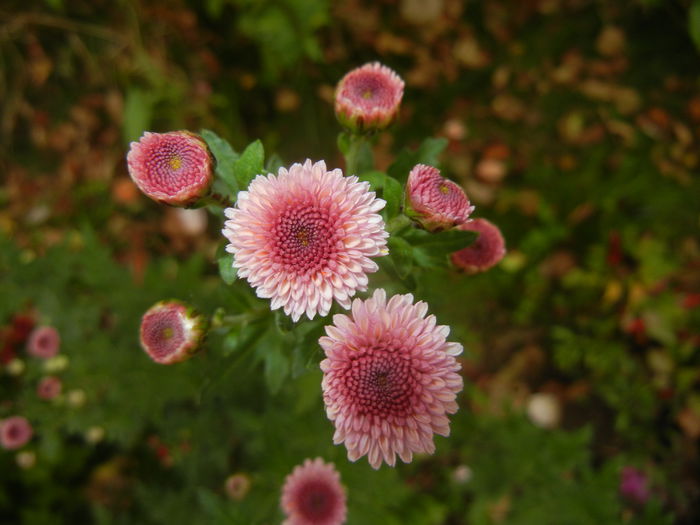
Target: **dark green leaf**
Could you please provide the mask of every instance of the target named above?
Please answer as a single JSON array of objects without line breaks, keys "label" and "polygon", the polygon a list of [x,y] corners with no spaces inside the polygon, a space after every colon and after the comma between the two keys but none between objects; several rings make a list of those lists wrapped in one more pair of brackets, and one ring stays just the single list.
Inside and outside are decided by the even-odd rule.
[{"label": "dark green leaf", "polygon": [[227,141],[218,136],[215,132],[207,129],[200,130],[201,137],[205,140],[209,148],[216,160],[216,173],[221,180],[226,184],[234,198],[240,189],[239,185],[234,174],[234,168],[235,164],[239,158],[239,156]]},{"label": "dark green leaf", "polygon": [[405,183],[409,172],[415,165],[420,163],[435,166],[438,164],[438,158],[449,142],[444,138],[426,138],[417,150],[404,149],[397,157],[395,161],[387,171],[390,176],[396,179],[401,183]]},{"label": "dark green leaf", "polygon": [[266,349],[265,358],[265,378],[266,384],[271,393],[277,393],[280,389],[289,372],[289,360],[279,345],[272,345]]},{"label": "dark green leaf", "polygon": [[386,207],[386,215],[388,219],[395,217],[400,213],[403,201],[403,194],[404,196],[403,186],[394,178],[387,176],[386,175],[384,183],[384,190],[382,195],[383,199],[387,202]]},{"label": "dark green leaf", "polygon": [[405,239],[395,236],[391,236],[388,242],[389,252],[397,274],[400,279],[405,279],[411,272],[413,268],[413,248]]},{"label": "dark green leaf", "polygon": [[689,12],[688,18],[689,30],[690,35],[695,45],[696,49],[700,50],[700,0],[694,0],[690,7]]},{"label": "dark green leaf", "polygon": [[239,158],[234,164],[234,173],[240,189],[246,189],[254,177],[264,173],[264,149],[260,140],[256,140],[247,146]]}]

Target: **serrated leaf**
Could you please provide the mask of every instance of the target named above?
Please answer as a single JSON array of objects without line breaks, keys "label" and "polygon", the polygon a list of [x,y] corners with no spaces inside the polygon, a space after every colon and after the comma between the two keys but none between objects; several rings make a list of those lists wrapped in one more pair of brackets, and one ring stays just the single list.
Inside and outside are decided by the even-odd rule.
[{"label": "serrated leaf", "polygon": [[234,173],[237,181],[240,188],[246,189],[252,180],[256,176],[264,173],[264,149],[260,140],[256,140],[247,146],[238,159],[234,164]]},{"label": "serrated leaf", "polygon": [[265,378],[266,384],[271,393],[276,394],[280,389],[289,372],[289,360],[278,345],[275,345],[266,350],[265,359]]},{"label": "serrated leaf", "polygon": [[240,188],[234,173],[234,167],[239,158],[239,156],[227,141],[220,137],[213,131],[203,128],[200,132],[200,136],[204,139],[215,158],[217,163],[215,171],[220,180],[224,182],[229,189],[234,198],[240,189]]},{"label": "serrated leaf", "polygon": [[415,165],[420,163],[435,166],[438,164],[438,158],[449,142],[444,138],[426,138],[417,150],[404,149],[397,157],[395,161],[387,171],[389,175],[401,183],[405,183],[410,171]]}]

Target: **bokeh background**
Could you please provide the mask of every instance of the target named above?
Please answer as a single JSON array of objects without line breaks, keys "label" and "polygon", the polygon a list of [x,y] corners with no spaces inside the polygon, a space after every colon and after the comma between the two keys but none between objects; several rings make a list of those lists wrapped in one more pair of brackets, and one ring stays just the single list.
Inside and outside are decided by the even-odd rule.
[{"label": "bokeh background", "polygon": [[[37,435],[19,451],[0,450],[0,522],[35,524],[87,523],[122,524],[269,524],[282,522],[277,498],[286,473],[309,456],[334,461],[348,490],[349,524],[691,524],[700,521],[700,184],[698,180],[700,128],[700,1],[490,0],[141,0],[4,0],[0,12],[0,418],[20,413],[30,420]],[[177,296],[212,314],[220,305],[232,312],[259,304],[244,283],[225,285],[217,267],[221,222],[204,212],[162,207],[140,194],[128,177],[124,154],[144,130],[213,129],[239,150],[258,137],[275,163],[325,159],[330,167],[342,167],[332,103],[335,83],[349,70],[374,59],[395,68],[407,85],[399,121],[373,146],[377,167],[385,170],[403,149],[419,147],[465,189],[480,215],[501,226],[509,252],[498,268],[473,277],[442,269],[422,276],[414,291],[465,346],[462,362],[466,386],[448,438],[437,438],[437,454],[375,472],[362,460],[352,465],[331,441],[332,427],[323,412],[315,330],[288,346],[257,326],[235,334],[211,334],[206,352],[189,362],[166,368],[150,362],[137,344],[139,316],[156,300]],[[25,353],[26,336],[39,323],[58,327],[66,360],[56,368]],[[60,376],[64,392],[51,402],[36,397],[37,382],[49,373]],[[236,473],[238,491],[226,490],[225,480]]]}]

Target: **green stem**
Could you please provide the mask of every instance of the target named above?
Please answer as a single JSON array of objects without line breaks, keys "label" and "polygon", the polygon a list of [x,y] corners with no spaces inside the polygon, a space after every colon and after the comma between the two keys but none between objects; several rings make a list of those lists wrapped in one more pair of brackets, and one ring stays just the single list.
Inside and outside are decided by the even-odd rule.
[{"label": "green stem", "polygon": [[346,166],[346,175],[358,175],[359,167],[360,153],[365,141],[363,135],[351,134],[349,144],[348,150],[345,156]]}]

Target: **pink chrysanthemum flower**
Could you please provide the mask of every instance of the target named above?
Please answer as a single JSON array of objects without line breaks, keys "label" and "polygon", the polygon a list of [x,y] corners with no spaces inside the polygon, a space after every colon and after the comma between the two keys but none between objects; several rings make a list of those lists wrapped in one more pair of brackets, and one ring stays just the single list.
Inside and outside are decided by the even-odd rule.
[{"label": "pink chrysanthemum flower", "polygon": [[646,503],[649,499],[651,495],[651,491],[649,485],[649,478],[644,472],[634,467],[626,466],[622,470],[620,476],[620,482],[619,489],[622,496],[627,499],[635,503],[642,504]]},{"label": "pink chrysanthemum flower", "polygon": [[378,62],[366,64],[347,73],[337,86],[335,97],[335,112],[340,123],[351,130],[361,132],[386,128],[397,116],[404,89],[404,82],[394,71]]},{"label": "pink chrysanthemum flower", "polygon": [[353,300],[352,316],[334,315],[334,324],[326,327],[327,335],[318,340],[327,357],[319,364],[324,374],[322,387],[327,416],[335,423],[334,444],[345,443],[350,462],[367,454],[370,465],[376,469],[384,461],[393,467],[397,453],[404,462],[411,462],[413,453],[434,453],[433,433],[449,436],[449,421],[447,415],[457,412],[456,394],[463,388],[463,381],[458,372],[460,366],[454,357],[463,351],[460,344],[445,341],[450,329],[446,326],[437,326],[434,315],[425,317],[428,307],[424,302],[413,303],[413,295],[395,295],[387,302],[384,290],[379,289],[367,301]]},{"label": "pink chrysanthemum flower", "polygon": [[272,310],[280,308],[296,322],[305,312],[310,320],[317,314],[327,316],[333,299],[347,309],[350,305],[350,298],[358,291],[366,290],[368,279],[366,274],[377,271],[378,265],[369,258],[385,255],[387,234],[382,217],[377,212],[384,207],[385,201],[376,198],[366,182],[359,182],[356,176],[344,177],[340,169],[328,171],[323,160],[314,164],[308,159],[304,164],[294,164],[288,169],[280,168],[278,175],[258,175],[251,183],[247,191],[240,192],[236,206],[225,210],[227,218],[223,233],[230,242],[226,249],[234,255],[233,267],[238,268],[238,275],[247,279],[260,298],[270,298]]},{"label": "pink chrysanthemum flower", "polygon": [[48,359],[55,356],[59,352],[60,344],[60,336],[58,332],[54,327],[46,326],[42,326],[34,329],[29,336],[27,344],[27,350],[30,355],[44,359]]},{"label": "pink chrysanthemum flower", "polygon": [[132,142],[127,156],[128,170],[131,177],[140,190],[150,198],[159,202],[177,206],[190,206],[206,195],[213,180],[214,161],[204,140],[189,131],[177,131],[162,134],[146,132],[138,142]]},{"label": "pink chrysanthemum flower", "polygon": [[406,206],[405,213],[427,230],[433,232],[449,229],[466,222],[474,209],[462,188],[452,181],[441,176],[438,169],[429,165],[418,164],[410,172],[406,186]]},{"label": "pink chrysanthemum flower", "polygon": [[454,265],[463,270],[469,273],[476,273],[485,271],[497,264],[506,254],[505,241],[498,227],[485,219],[479,218],[458,226],[458,229],[466,231],[475,231],[479,234],[475,241],[467,247],[452,254],[451,259]]},{"label": "pink chrysanthemum flower", "polygon": [[53,376],[46,376],[40,380],[37,386],[37,395],[41,398],[47,400],[53,399],[61,393],[62,388],[62,384],[61,380],[57,377]]},{"label": "pink chrysanthemum flower", "polygon": [[282,525],[339,525],[345,522],[346,516],[346,499],[345,492],[340,482],[340,477],[332,463],[325,464],[320,457],[314,460],[306,459],[304,463],[295,467],[291,474],[287,476],[282,490],[281,505],[287,517]]},{"label": "pink chrysanthemum flower", "polygon": [[142,317],[140,329],[140,342],[145,352],[156,362],[162,364],[170,364],[186,360],[193,356],[199,349],[206,333],[207,323],[204,317],[177,300],[156,302]]},{"label": "pink chrysanthemum flower", "polygon": [[19,416],[13,416],[0,421],[0,445],[4,448],[10,450],[18,449],[24,445],[32,438],[33,430],[31,425],[26,418]]}]

